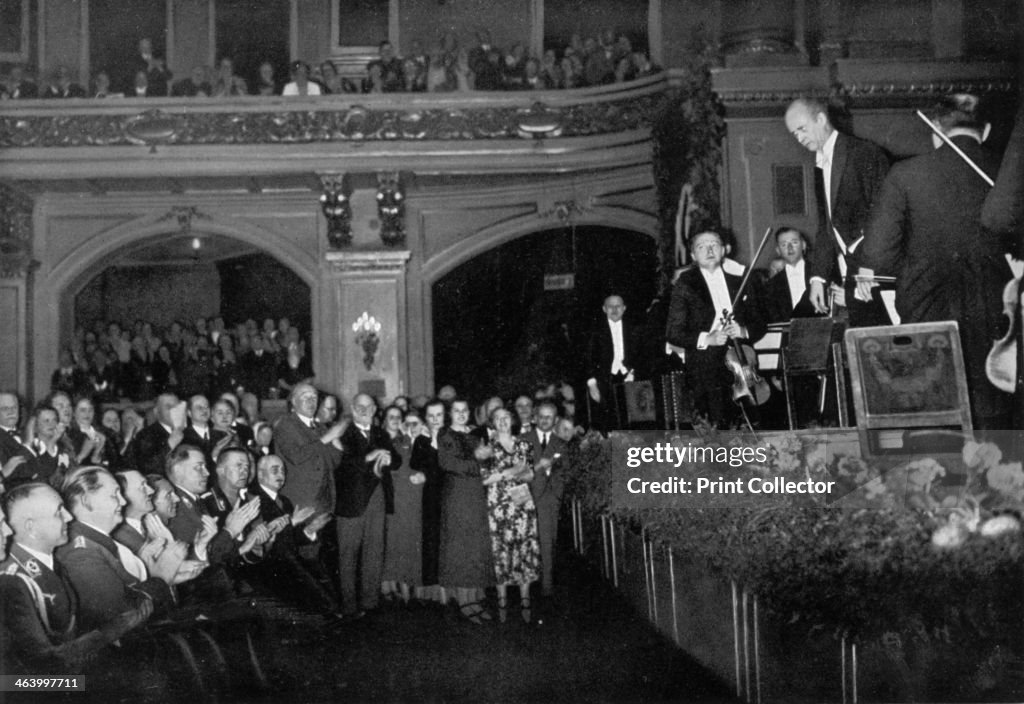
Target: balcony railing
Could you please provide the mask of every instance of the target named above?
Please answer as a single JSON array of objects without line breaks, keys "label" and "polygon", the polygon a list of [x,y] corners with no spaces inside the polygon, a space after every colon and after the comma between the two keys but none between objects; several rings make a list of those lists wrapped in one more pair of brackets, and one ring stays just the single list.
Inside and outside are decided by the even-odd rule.
[{"label": "balcony railing", "polygon": [[660,74],[625,83],[593,88],[551,91],[444,93],[402,93],[300,97],[81,99],[16,101],[0,103],[0,149],[125,146],[142,144],[185,145],[280,145],[329,142],[356,142],[490,140],[585,137],[648,129],[668,84],[664,75]]}]

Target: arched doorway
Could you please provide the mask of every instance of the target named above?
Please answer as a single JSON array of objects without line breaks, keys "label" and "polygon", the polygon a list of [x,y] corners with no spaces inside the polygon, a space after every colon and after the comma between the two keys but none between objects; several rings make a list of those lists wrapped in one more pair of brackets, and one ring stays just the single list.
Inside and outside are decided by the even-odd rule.
[{"label": "arched doorway", "polygon": [[[288,353],[288,329],[281,327],[283,319],[295,331],[305,366],[311,369],[314,344],[312,332],[311,286],[287,265],[252,244],[226,235],[198,232],[145,238],[128,246],[84,271],[64,290],[62,308],[70,314],[70,324],[60,343],[84,353],[83,338],[106,340],[109,352],[117,352],[118,347],[109,340],[110,323],[115,323],[130,341],[138,336],[144,322],[162,340],[173,326],[196,331],[198,319],[221,319],[239,363],[250,348],[251,332],[244,329],[248,320],[259,330],[269,318],[278,336],[278,354],[284,361]],[[218,356],[219,331],[215,338],[210,324],[209,347],[200,351],[202,355]],[[118,390],[135,401],[145,400],[126,385]],[[232,389],[232,383],[222,388],[209,387],[210,394]],[[258,394],[263,398],[273,397],[266,388]],[[152,388],[146,387],[144,395],[151,396]],[[125,349],[119,362],[125,366]],[[175,365],[181,360],[176,351]]]},{"label": "arched doorway", "polygon": [[601,316],[602,301],[608,294],[619,293],[627,301],[627,314],[639,322],[657,291],[657,245],[649,235],[610,227],[589,225],[531,233],[490,250],[453,269],[432,285],[434,372],[435,385],[452,384],[461,393],[476,398],[496,393],[504,395],[533,391],[536,385],[562,379],[579,382],[588,332]]}]

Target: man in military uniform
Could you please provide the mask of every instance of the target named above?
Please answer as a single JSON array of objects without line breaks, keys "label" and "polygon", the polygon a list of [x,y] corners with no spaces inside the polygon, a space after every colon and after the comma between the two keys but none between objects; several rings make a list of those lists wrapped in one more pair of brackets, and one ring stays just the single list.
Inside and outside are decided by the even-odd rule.
[{"label": "man in military uniform", "polygon": [[128,609],[92,630],[79,635],[76,625],[77,597],[61,564],[53,559],[53,550],[68,541],[67,525],[71,518],[56,491],[43,483],[29,483],[11,490],[5,498],[6,512],[0,512],[0,557],[4,557],[4,544],[13,531],[13,540],[10,551],[0,566],[0,672],[22,674],[39,673],[80,672],[83,663],[148,618],[152,610],[152,603],[146,600],[136,608]]}]

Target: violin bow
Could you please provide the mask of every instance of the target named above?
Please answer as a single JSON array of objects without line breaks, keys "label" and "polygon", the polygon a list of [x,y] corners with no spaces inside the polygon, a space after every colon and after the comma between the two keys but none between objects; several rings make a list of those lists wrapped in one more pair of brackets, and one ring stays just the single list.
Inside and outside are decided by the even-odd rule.
[{"label": "violin bow", "polygon": [[748,267],[747,267],[740,285],[734,298],[731,303],[731,307],[734,311],[737,303],[740,299],[752,273],[754,267],[758,261],[767,243],[773,229],[769,226],[766,231],[758,248]]},{"label": "violin bow", "polygon": [[915,111],[919,118],[926,123],[931,130],[936,135],[976,172],[987,184],[990,188],[994,186],[994,181],[956,145],[951,141],[949,137],[936,127],[934,123],[919,110]]}]

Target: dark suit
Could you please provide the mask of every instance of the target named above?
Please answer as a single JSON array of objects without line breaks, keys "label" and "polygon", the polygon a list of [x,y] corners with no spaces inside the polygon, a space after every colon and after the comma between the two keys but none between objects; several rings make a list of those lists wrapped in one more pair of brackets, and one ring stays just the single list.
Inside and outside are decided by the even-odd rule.
[{"label": "dark suit", "polygon": [[[616,427],[618,419],[615,414],[614,385],[623,383],[626,375],[622,373],[616,375],[612,374],[614,351],[614,344],[609,320],[605,318],[597,326],[589,337],[586,358],[586,379],[596,379],[601,398],[597,408],[591,408],[591,422],[601,429],[608,429]],[[643,342],[640,335],[640,329],[624,319],[622,320],[623,366],[628,370],[633,370],[636,378],[643,378]]]},{"label": "dark suit", "polygon": [[428,586],[438,584],[438,569],[439,565],[441,506],[443,473],[440,467],[438,449],[432,446],[430,437],[420,436],[414,441],[410,461],[411,470],[421,472],[427,477],[423,486],[422,525],[422,549],[423,585]]},{"label": "dark suit", "polygon": [[312,506],[319,513],[334,513],[336,496],[334,480],[334,474],[342,458],[342,452],[332,445],[322,443],[317,429],[308,427],[296,413],[292,412],[280,418],[276,423],[273,430],[275,450],[285,464],[290,495],[297,506]]},{"label": "dark suit", "polygon": [[202,451],[207,467],[212,473],[215,466],[216,460],[213,456],[212,452],[217,443],[226,437],[226,433],[216,429],[211,425],[208,425],[206,429],[208,438],[204,439],[190,421],[183,431],[183,439],[181,443],[193,446]]},{"label": "dark suit", "polygon": [[111,536],[113,539],[129,548],[136,555],[147,540],[145,533],[145,524],[142,525],[142,532],[139,531],[125,520],[112,531]]},{"label": "dark suit", "polygon": [[[891,324],[878,298],[869,303],[860,302],[853,297],[854,283],[841,281],[838,257],[840,253],[835,232],[839,234],[846,247],[853,245],[868,232],[868,224],[872,209],[889,168],[889,161],[883,150],[872,142],[838,132],[832,157],[829,201],[825,198],[824,179],[821,169],[815,169],[815,189],[819,225],[808,263],[811,277],[820,277],[827,283],[844,284],[851,326]],[[866,238],[846,258],[848,276],[856,273],[861,261],[861,249],[866,242]]]},{"label": "dark suit", "polygon": [[[393,489],[390,472],[400,467],[401,459],[387,434],[377,426],[371,426],[366,436],[353,422],[340,437],[344,452],[335,477],[337,496],[336,506],[340,580],[343,607],[348,613],[375,608],[378,602],[383,570],[386,514],[393,512]],[[366,455],[379,449],[390,453],[390,464],[383,468],[379,479],[374,472],[372,463],[365,460]]]},{"label": "dark suit", "polygon": [[0,467],[14,457],[19,456],[24,457],[26,461],[15,468],[9,476],[1,478],[9,489],[17,484],[32,480],[35,470],[32,465],[36,455],[19,441],[25,438],[19,434],[16,440],[14,432],[0,428]]},{"label": "dark suit", "polygon": [[[297,550],[300,545],[309,544],[310,540],[301,527],[296,528],[289,522],[275,537],[262,562],[252,567],[251,574],[279,597],[297,604],[315,613],[332,613],[339,609],[336,601],[323,585],[326,578],[315,561],[311,562],[304,561]],[[251,486],[251,494],[260,497],[260,517],[264,523],[269,524],[280,517],[293,515],[295,507],[289,498],[279,492],[275,501],[258,482]]]},{"label": "dark suit", "polygon": [[1024,250],[1024,103],[1017,113],[1015,125],[1009,139],[994,186],[986,197],[981,214],[983,226],[996,233],[1014,235],[1019,258]]},{"label": "dark suit", "polygon": [[793,318],[812,317],[817,315],[809,299],[809,266],[805,262],[805,273],[804,278],[805,290],[795,306],[792,303],[786,271],[784,270],[771,277],[764,286],[763,292],[764,302],[764,309],[767,323],[787,322]]},{"label": "dark suit", "polygon": [[86,630],[101,627],[122,613],[139,606],[141,598],[153,599],[155,613],[168,610],[174,602],[170,587],[160,578],[150,578],[141,582],[127,571],[121,562],[113,539],[75,520],[68,526],[69,542],[57,549],[55,555],[65,569],[79,599],[78,614],[81,628]]},{"label": "dark suit", "polygon": [[[904,324],[955,319],[959,326],[973,414],[979,427],[994,428],[998,418],[1009,411],[1011,397],[992,386],[985,374],[985,360],[992,344],[1003,333],[1002,292],[1012,273],[1003,256],[1005,249],[999,239],[984,230],[980,224],[982,207],[990,188],[948,145],[938,149],[895,165],[886,180],[870,225],[870,232],[862,257],[865,266],[879,273],[896,275],[896,307]],[[957,136],[952,141],[975,163],[990,174],[995,172],[996,160],[969,136]]]},{"label": "dark suit", "polygon": [[[554,559],[560,509],[565,486],[568,445],[550,430],[546,444],[542,447],[542,432],[536,428],[521,436],[531,444],[535,475],[530,487],[537,511],[542,567],[542,590],[544,595],[550,595],[553,590]],[[537,464],[542,458],[553,461],[549,471],[535,469]]]},{"label": "dark suit", "polygon": [[246,390],[253,393],[262,400],[268,398],[270,389],[277,388],[278,384],[277,364],[278,360],[272,352],[265,350],[259,356],[253,349],[243,354],[241,361],[242,382]]},{"label": "dark suit", "polygon": [[[667,341],[686,350],[686,376],[689,389],[693,392],[695,410],[707,413],[710,421],[721,424],[727,420],[726,399],[733,377],[725,367],[725,358],[729,345],[709,347],[702,350],[697,348],[701,333],[708,332],[721,315],[714,307],[710,291],[700,268],[695,266],[682,272],[674,285],[666,330]],[[765,328],[763,312],[756,296],[746,290],[733,311],[736,322],[747,329],[750,340],[756,340],[763,336]],[[742,281],[741,277],[724,273],[725,279],[730,298],[734,298]]]},{"label": "dark suit", "polygon": [[129,448],[127,466],[134,467],[144,474],[157,474],[164,475],[166,459],[171,449],[167,443],[170,433],[158,422],[154,422],[137,433]]}]

